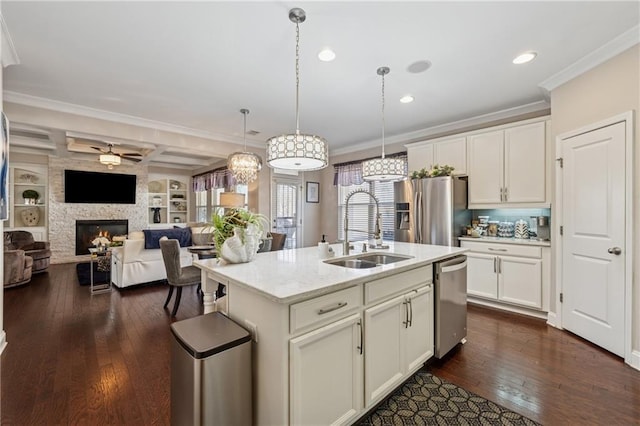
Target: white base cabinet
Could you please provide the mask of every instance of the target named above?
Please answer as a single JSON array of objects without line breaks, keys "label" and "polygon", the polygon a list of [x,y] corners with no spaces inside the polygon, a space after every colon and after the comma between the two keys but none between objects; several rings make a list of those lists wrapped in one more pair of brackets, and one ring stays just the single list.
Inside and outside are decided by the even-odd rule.
[{"label": "white base cabinet", "polygon": [[424,364],[434,354],[433,291],[432,283],[433,267],[429,265],[416,268],[288,305],[276,302],[244,287],[218,276],[207,277],[204,289],[221,282],[227,286],[227,314],[235,321],[252,330],[256,341],[254,348],[254,392],[255,412],[254,425],[331,425],[352,424]]},{"label": "white base cabinet", "polygon": [[537,246],[467,241],[461,241],[461,246],[471,250],[466,253],[468,266],[467,277],[467,292],[469,296],[480,298],[542,311],[548,311],[549,307],[550,287],[550,248],[545,246]]},{"label": "white base cabinet", "polygon": [[425,286],[365,310],[364,314],[365,326],[365,403],[369,406],[378,402],[398,385],[411,372],[416,370],[429,358],[433,355],[433,292],[431,284]]},{"label": "white base cabinet", "polygon": [[363,406],[363,396],[361,391],[363,386],[362,351],[362,320],[360,314],[355,314],[290,340],[290,366],[291,424],[299,425],[326,424],[346,424],[357,416]]}]

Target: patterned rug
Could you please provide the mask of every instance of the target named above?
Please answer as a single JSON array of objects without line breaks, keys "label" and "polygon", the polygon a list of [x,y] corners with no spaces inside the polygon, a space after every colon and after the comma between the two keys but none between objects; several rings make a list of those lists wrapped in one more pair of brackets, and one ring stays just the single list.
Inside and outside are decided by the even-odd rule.
[{"label": "patterned rug", "polygon": [[420,370],[397,389],[371,413],[358,422],[359,426],[442,425],[520,425],[535,426],[539,424],[523,416],[498,405],[488,400],[437,377],[424,370]]}]

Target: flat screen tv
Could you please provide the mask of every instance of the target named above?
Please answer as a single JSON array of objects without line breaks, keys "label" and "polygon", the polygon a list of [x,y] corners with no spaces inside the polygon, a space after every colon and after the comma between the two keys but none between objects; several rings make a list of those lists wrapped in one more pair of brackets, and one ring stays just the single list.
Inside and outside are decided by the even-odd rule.
[{"label": "flat screen tv", "polygon": [[136,204],[136,182],[137,176],[128,174],[94,172],[73,170],[64,170],[64,195],[65,203],[84,203],[125,204]]}]

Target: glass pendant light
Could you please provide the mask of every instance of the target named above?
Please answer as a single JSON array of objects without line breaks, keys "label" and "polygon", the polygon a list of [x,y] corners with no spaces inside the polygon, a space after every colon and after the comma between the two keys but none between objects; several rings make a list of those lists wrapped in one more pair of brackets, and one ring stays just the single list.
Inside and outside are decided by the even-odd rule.
[{"label": "glass pendant light", "polygon": [[228,168],[232,173],[237,183],[246,185],[256,179],[262,166],[262,158],[256,154],[251,152],[247,152],[246,141],[246,121],[249,110],[247,109],[241,109],[240,111],[244,116],[244,130],[243,134],[244,142],[244,152],[235,152],[228,156]]},{"label": "glass pendant light", "polygon": [[400,158],[385,158],[385,119],[384,114],[385,108],[385,91],[384,78],[391,70],[387,67],[381,67],[377,69],[377,74],[382,76],[382,157],[363,161],[362,166],[362,176],[365,181],[386,181],[390,182],[404,180],[407,178],[406,169],[406,163],[404,159]]},{"label": "glass pendant light", "polygon": [[319,136],[300,133],[299,126],[299,24],[305,21],[306,17],[304,10],[298,8],[294,8],[289,11],[289,19],[296,24],[296,55],[295,60],[296,82],[296,133],[271,137],[267,142],[267,162],[270,167],[288,170],[306,171],[322,169],[328,165],[328,148],[326,140]]}]

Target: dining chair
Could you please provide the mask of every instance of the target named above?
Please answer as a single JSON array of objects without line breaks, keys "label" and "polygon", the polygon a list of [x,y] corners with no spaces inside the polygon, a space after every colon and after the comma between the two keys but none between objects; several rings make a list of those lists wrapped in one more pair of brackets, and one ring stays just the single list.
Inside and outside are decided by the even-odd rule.
[{"label": "dining chair", "polygon": [[182,287],[186,286],[197,285],[201,284],[201,270],[195,266],[188,266],[182,267],[180,261],[180,247],[177,239],[161,239],[159,243],[167,275],[167,280],[169,287],[169,292],[163,307],[166,308],[173,294],[174,288],[177,289],[176,296],[171,316],[175,316],[177,312],[181,299]]},{"label": "dining chair", "polygon": [[284,233],[277,233],[271,232],[272,240],[271,251],[282,250],[284,247],[287,235]]}]

